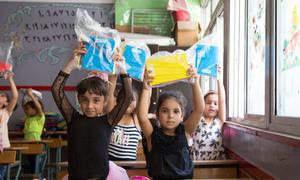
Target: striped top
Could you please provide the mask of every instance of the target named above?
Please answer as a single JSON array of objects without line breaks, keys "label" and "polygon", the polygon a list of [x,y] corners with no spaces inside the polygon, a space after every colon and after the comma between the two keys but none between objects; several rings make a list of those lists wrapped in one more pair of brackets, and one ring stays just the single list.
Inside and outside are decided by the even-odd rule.
[{"label": "striped top", "polygon": [[109,145],[109,154],[110,160],[136,160],[137,149],[139,141],[141,138],[141,134],[139,130],[137,129],[136,125],[116,125],[113,130],[111,137],[111,141]]}]

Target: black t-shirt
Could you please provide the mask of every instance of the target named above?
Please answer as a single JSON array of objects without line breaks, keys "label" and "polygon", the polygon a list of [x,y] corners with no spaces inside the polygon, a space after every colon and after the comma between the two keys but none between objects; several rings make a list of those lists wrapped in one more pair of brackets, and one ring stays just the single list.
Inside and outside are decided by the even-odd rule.
[{"label": "black t-shirt", "polygon": [[70,123],[68,123],[68,164],[69,176],[74,177],[79,179],[84,178],[96,178],[105,179],[108,174],[109,170],[108,157],[108,146],[110,139],[112,128],[112,126],[108,123],[106,115],[104,116],[89,118],[75,111],[72,116],[72,119]]}]

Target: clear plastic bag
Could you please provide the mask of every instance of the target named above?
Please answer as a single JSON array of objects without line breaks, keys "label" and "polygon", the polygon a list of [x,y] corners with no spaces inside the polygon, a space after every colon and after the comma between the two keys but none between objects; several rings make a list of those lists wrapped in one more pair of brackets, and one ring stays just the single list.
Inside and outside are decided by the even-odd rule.
[{"label": "clear plastic bag", "polygon": [[217,77],[217,66],[222,59],[222,53],[221,51],[220,44],[218,41],[218,37],[217,32],[213,34],[209,35],[204,38],[193,45],[190,49],[186,50],[186,52],[188,56],[189,62],[195,66],[199,75],[205,75],[215,77]]},{"label": "clear plastic bag", "polygon": [[187,57],[187,55],[184,51],[180,50],[176,50],[175,52],[171,53],[163,51],[161,52],[157,52],[147,59],[146,66],[148,73],[152,73],[150,74],[154,76],[154,79],[151,85],[156,87],[159,86],[164,86],[190,77],[187,74],[187,70],[189,69],[189,65]]},{"label": "clear plastic bag", "polygon": [[75,24],[75,31],[77,35],[79,41],[85,42],[85,48],[87,49],[87,53],[81,57],[80,63],[80,67],[84,69],[90,70],[94,70],[111,73],[114,73],[115,64],[112,58],[114,52],[120,45],[121,40],[119,35],[117,31],[113,29],[106,27],[102,27],[98,22],[91,18],[86,10],[81,9],[77,9]]},{"label": "clear plastic bag", "polygon": [[132,41],[128,41],[130,42],[125,42],[122,46],[122,53],[125,60],[125,62],[126,70],[130,77],[139,80],[143,80],[145,66],[147,58],[151,55],[150,50],[146,44],[144,43],[140,43]]},{"label": "clear plastic bag", "polygon": [[0,77],[2,77],[7,73],[11,72],[13,67],[13,61],[11,53],[13,48],[14,44],[13,42],[9,42],[5,43],[0,43]]}]

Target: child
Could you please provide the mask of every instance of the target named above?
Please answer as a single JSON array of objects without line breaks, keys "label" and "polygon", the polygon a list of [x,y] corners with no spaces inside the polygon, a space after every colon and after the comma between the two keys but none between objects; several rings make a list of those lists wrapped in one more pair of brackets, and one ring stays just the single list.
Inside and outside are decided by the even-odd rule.
[{"label": "child", "polygon": [[[82,80],[77,86],[78,100],[83,114],[81,114],[73,108],[65,94],[64,89],[65,84],[72,70],[74,70],[77,66],[77,57],[81,54],[86,52],[82,47],[82,43],[80,49],[76,50],[75,49],[73,57],[58,74],[52,86],[52,93],[55,101],[64,118],[67,122],[68,144],[68,163],[69,179],[106,179],[109,172],[108,147],[113,127],[119,122],[129,105],[132,99],[131,84],[131,80],[128,75],[121,71],[121,77],[123,85],[123,88],[118,96],[118,102],[111,112],[104,114],[103,109],[105,105],[108,91],[106,82],[98,77],[92,77]],[[114,55],[114,60],[120,60],[121,56],[120,53]]]},{"label": "child", "polygon": [[37,99],[37,98],[34,94],[32,88],[28,88],[24,96],[23,100],[22,105],[25,115],[24,135],[24,140],[29,140],[40,141],[44,126],[45,120],[45,116],[43,110],[43,105],[41,101]]},{"label": "child", "polygon": [[145,137],[146,143],[146,157],[149,175],[153,177],[153,179],[190,179],[193,175],[193,163],[189,155],[188,142],[189,135],[194,131],[203,111],[204,103],[199,83],[199,77],[195,72],[195,68],[190,68],[188,72],[195,82],[192,84],[193,100],[193,111],[183,123],[185,104],[185,98],[181,93],[174,91],[165,92],[159,96],[156,115],[160,125],[160,127],[152,126],[147,116],[150,101],[151,91],[151,87],[148,83],[152,80],[145,75],[143,86],[143,89],[138,107],[138,117],[142,131]]},{"label": "child", "polygon": [[[204,97],[205,105],[204,113],[203,114],[195,132],[192,136],[193,138],[193,146],[191,150],[192,159],[197,160],[210,160],[225,159],[224,150],[222,146],[222,128],[224,121],[225,123],[226,115],[225,92],[221,75],[218,80],[217,78],[218,94],[212,91],[207,93]],[[219,74],[221,74],[221,69],[222,68],[218,67]]]},{"label": "child", "polygon": [[[117,161],[136,160],[137,154],[137,150],[139,141],[141,138],[140,127],[138,121],[137,116],[135,112],[136,106],[138,99],[138,95],[137,91],[133,88],[133,99],[130,105],[127,109],[125,113],[120,121],[114,128],[112,134],[111,140],[109,146],[109,159],[112,161]],[[110,76],[110,81],[113,87],[116,83],[116,79],[115,76]],[[109,98],[110,103],[107,104],[112,104],[113,98],[114,98],[113,93],[114,92],[108,92],[110,93]]]},{"label": "child", "polygon": [[[7,124],[10,117],[16,105],[18,97],[18,94],[16,86],[13,79],[13,73],[11,72],[7,72],[9,73],[5,73],[4,78],[9,80],[8,81],[11,89],[12,97],[10,100],[9,96],[5,93],[0,93],[0,153],[2,152],[4,148],[9,148],[10,144],[8,136],[8,128]],[[0,165],[0,179],[4,179],[5,172],[7,166]]]}]

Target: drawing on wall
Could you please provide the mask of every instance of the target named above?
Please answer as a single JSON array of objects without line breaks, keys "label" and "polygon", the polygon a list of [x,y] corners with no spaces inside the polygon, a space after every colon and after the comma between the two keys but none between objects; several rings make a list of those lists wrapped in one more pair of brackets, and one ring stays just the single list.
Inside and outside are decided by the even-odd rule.
[{"label": "drawing on wall", "polygon": [[77,39],[74,29],[74,22],[77,8],[82,8],[87,10],[93,17],[96,20],[104,26],[113,27],[114,23],[111,11],[112,9],[112,4],[83,4],[61,3],[52,3],[54,4],[40,3],[0,2],[1,12],[0,23],[4,25],[0,27],[0,42],[14,41],[15,43],[13,54],[15,61],[15,65],[21,64],[25,61],[31,58],[35,59],[40,63],[47,63],[51,65],[55,65],[70,56]]},{"label": "drawing on wall", "polygon": [[283,61],[282,71],[285,71],[295,67],[300,66],[300,41],[299,37],[300,33],[299,20],[299,13],[300,3],[295,2],[294,1],[292,5],[290,2],[287,7],[288,9],[284,19],[286,19],[288,23],[287,24],[288,30],[283,27],[284,35],[282,43],[283,43],[283,50],[282,48],[283,56]]}]

